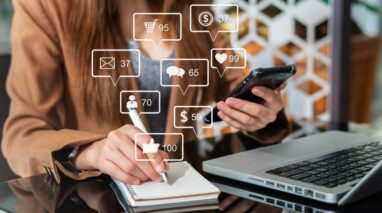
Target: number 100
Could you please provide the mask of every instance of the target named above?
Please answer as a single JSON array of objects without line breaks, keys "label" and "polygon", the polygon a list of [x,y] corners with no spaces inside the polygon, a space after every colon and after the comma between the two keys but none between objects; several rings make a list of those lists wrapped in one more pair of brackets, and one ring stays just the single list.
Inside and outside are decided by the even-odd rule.
[{"label": "number 100", "polygon": [[164,145],[162,146],[165,152],[176,152],[177,150],[177,145],[173,144],[166,144],[168,145]]}]

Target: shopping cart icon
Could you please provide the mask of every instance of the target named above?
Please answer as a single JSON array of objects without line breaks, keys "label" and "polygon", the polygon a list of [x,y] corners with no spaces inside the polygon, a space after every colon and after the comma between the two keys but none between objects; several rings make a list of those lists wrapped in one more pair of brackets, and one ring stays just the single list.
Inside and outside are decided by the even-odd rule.
[{"label": "shopping cart icon", "polygon": [[144,22],[144,23],[146,30],[147,33],[153,33],[156,23],[158,20],[158,19],[153,20],[155,21],[148,22]]},{"label": "shopping cart icon", "polygon": [[159,145],[160,145],[159,143],[155,143],[154,140],[155,139],[151,139],[149,144],[143,144],[143,152],[144,154],[151,153],[157,153],[158,151]]}]

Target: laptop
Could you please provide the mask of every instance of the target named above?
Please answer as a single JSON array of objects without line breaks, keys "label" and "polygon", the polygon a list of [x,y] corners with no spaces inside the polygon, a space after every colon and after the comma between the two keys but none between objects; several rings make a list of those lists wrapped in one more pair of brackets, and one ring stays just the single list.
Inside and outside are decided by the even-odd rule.
[{"label": "laptop", "polygon": [[203,162],[203,171],[215,175],[281,191],[322,202],[343,206],[359,200],[382,191],[382,140],[368,137],[364,135],[352,133],[336,131],[328,131],[299,139],[289,142],[247,151],[210,160]]}]

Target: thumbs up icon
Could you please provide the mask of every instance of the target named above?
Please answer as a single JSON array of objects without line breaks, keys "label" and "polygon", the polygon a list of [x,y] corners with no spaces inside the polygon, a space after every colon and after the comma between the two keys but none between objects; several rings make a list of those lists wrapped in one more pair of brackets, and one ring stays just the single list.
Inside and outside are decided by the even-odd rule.
[{"label": "thumbs up icon", "polygon": [[159,145],[160,145],[159,143],[155,143],[154,141],[155,140],[151,138],[150,143],[148,144],[143,144],[143,152],[144,154],[153,153],[157,153],[158,151]]}]

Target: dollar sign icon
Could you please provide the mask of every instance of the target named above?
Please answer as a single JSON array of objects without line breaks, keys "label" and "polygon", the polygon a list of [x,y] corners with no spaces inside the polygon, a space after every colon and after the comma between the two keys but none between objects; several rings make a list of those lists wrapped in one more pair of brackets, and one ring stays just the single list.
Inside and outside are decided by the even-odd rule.
[{"label": "dollar sign icon", "polygon": [[180,121],[183,123],[187,122],[188,120],[187,113],[188,112],[184,110],[180,113],[181,119]]},{"label": "dollar sign icon", "polygon": [[203,21],[204,23],[208,23],[209,21],[209,17],[206,13],[203,17]]},{"label": "dollar sign icon", "polygon": [[202,26],[208,26],[212,24],[213,20],[213,16],[210,12],[206,11],[204,11],[201,13],[200,14],[198,18],[199,22]]}]

